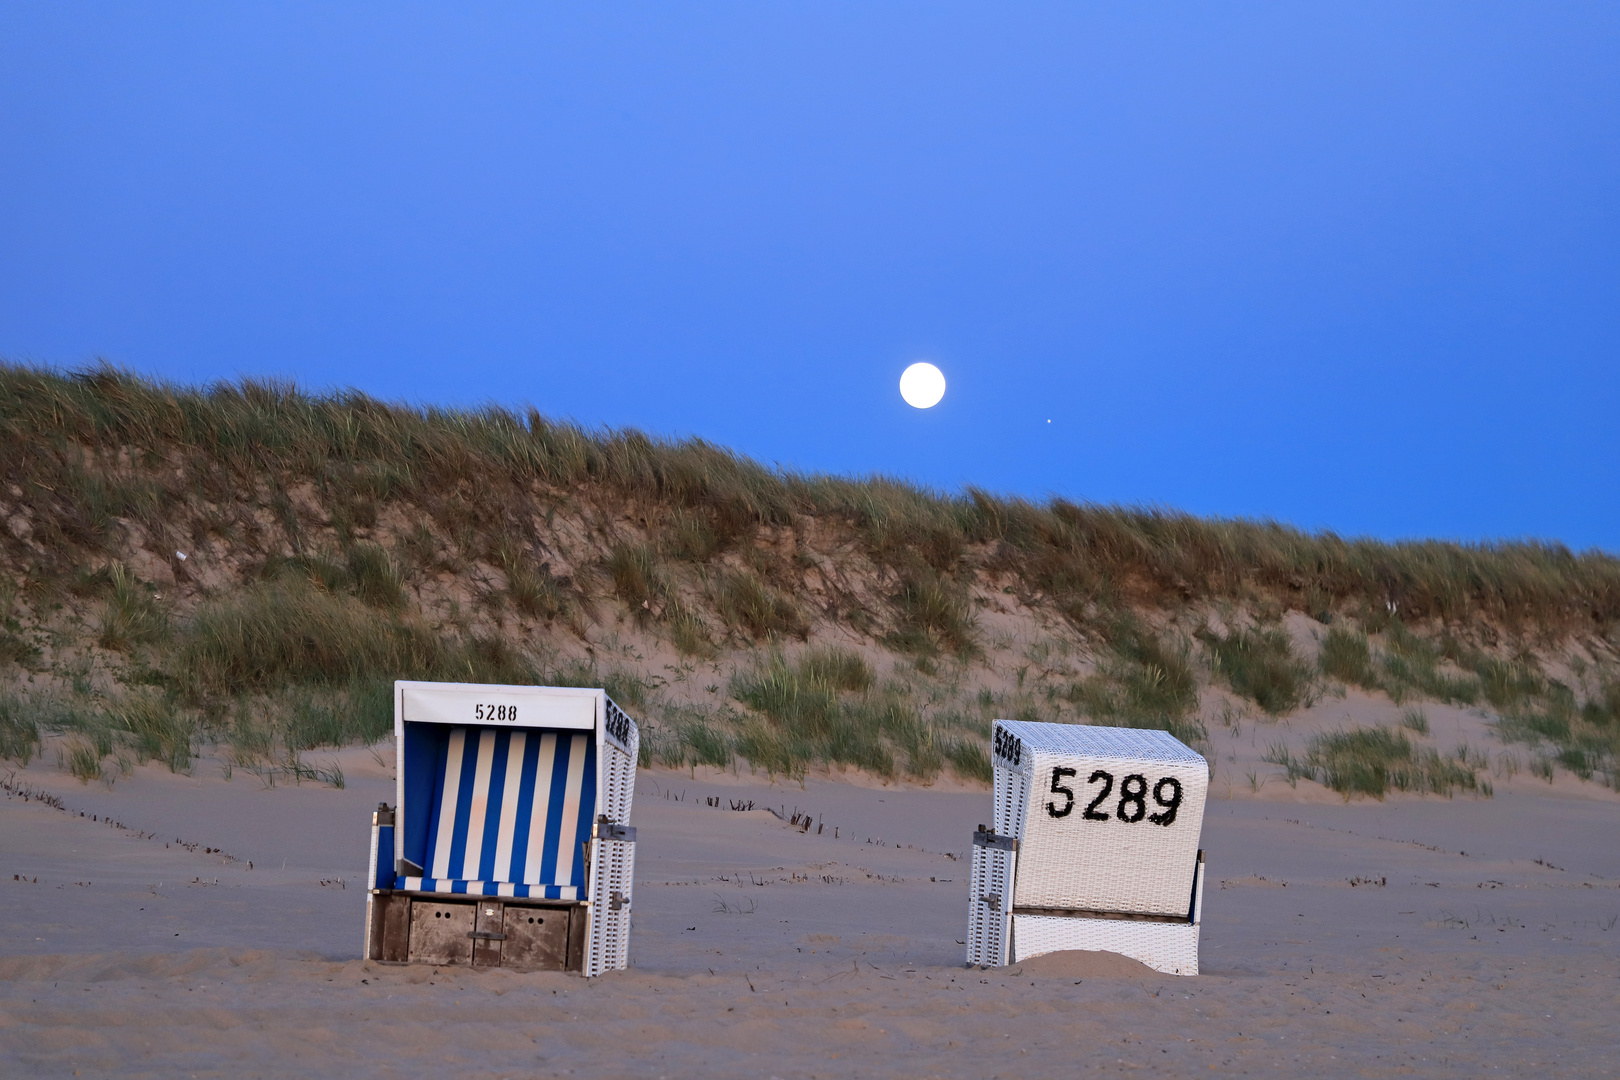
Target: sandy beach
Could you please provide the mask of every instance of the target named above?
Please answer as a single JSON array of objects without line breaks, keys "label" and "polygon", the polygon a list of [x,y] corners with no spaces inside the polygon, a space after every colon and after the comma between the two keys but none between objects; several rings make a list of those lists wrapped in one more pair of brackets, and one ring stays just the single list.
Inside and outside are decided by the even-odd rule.
[{"label": "sandy beach", "polygon": [[1260,797],[1214,797],[1203,826],[1210,867],[1199,977],[1164,977],[1114,955],[1058,954],[994,972],[962,967],[968,835],[989,808],[985,790],[909,788],[810,776],[802,786],[744,772],[642,770],[635,813],[640,839],[631,970],[588,981],[574,976],[379,966],[359,961],[368,811],[393,795],[387,751],[341,753],[347,786],[264,784],[199,763],[190,777],[146,766],[108,786],[81,784],[44,762],[9,773],[0,807],[0,887],[7,930],[0,966],[0,1070],[9,1075],[248,1076],[335,1074],[505,1076],[1037,1076],[1138,1073],[1265,1075],[1613,1075],[1612,1020],[1620,1000],[1620,801],[1598,789],[1511,785],[1491,799],[1399,797],[1346,804],[1309,785],[1266,784]]}]

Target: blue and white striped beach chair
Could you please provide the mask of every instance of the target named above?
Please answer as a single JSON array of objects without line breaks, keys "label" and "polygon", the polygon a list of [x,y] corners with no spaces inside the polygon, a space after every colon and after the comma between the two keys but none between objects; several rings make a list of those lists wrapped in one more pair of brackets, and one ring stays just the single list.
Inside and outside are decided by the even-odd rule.
[{"label": "blue and white striped beach chair", "polygon": [[599,689],[396,682],[397,806],[380,806],[374,817],[365,953],[370,960],[580,971],[588,975],[626,966],[635,843],[629,823],[639,742],[637,726]]}]

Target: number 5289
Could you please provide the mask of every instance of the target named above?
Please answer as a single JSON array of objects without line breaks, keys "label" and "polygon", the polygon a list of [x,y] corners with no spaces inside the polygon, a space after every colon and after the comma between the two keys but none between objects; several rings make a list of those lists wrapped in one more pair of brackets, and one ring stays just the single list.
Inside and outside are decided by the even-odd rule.
[{"label": "number 5289", "polygon": [[[1151,785],[1151,800],[1161,809],[1148,813],[1149,781],[1143,774],[1127,774],[1120,783],[1117,803],[1109,805],[1108,801],[1114,791],[1115,778],[1112,773],[1099,769],[1090,774],[1087,784],[1100,785],[1081,815],[1087,821],[1108,821],[1111,817],[1125,823],[1135,824],[1145,818],[1153,824],[1166,827],[1173,823],[1183,797],[1182,784],[1174,777],[1161,777]],[[1078,776],[1076,768],[1053,767],[1049,791],[1064,798],[1061,804],[1055,800],[1046,802],[1047,813],[1054,818],[1065,818],[1074,810],[1077,800],[1074,790],[1061,781]]]}]

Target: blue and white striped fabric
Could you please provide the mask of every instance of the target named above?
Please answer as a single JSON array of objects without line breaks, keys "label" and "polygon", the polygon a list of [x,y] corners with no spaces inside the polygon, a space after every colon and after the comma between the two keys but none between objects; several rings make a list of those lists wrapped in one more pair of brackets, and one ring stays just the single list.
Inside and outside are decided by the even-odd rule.
[{"label": "blue and white striped fabric", "polygon": [[596,797],[595,743],[588,733],[457,727],[450,730],[444,764],[436,780],[423,877],[399,876],[396,888],[444,893],[577,900],[586,899],[584,844],[589,840]]}]

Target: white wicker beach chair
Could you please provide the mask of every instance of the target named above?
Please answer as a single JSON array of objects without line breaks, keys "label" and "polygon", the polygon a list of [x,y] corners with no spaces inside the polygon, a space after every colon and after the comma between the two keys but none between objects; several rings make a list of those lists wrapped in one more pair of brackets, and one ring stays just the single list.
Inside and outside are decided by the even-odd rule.
[{"label": "white wicker beach chair", "polygon": [[374,813],[364,956],[380,962],[450,964],[578,971],[588,976],[627,966],[636,832],[629,825],[639,745],[638,726],[599,689],[586,689],[399,681],[394,685],[397,753],[397,806],[383,805]]},{"label": "white wicker beach chair", "polygon": [[993,728],[994,799],[992,823],[974,833],[967,957],[968,965],[999,966],[1058,950],[1104,950],[1120,953],[1164,973],[1196,976],[1205,858],[1198,847],[1209,774],[1206,760],[1164,731],[997,720]]}]

